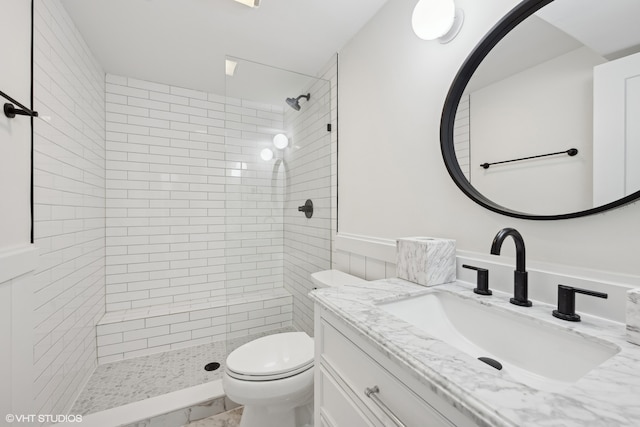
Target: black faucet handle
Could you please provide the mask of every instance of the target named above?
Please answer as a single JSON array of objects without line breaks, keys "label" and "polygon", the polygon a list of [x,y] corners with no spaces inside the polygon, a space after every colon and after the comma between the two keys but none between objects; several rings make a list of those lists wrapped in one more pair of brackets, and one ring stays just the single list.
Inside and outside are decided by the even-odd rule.
[{"label": "black faucet handle", "polygon": [[476,288],[473,289],[474,293],[481,295],[492,295],[492,291],[489,288],[489,272],[487,269],[473,266],[465,264],[461,267],[476,271],[477,273],[476,284]]},{"label": "black faucet handle", "polygon": [[575,313],[575,294],[578,293],[605,299],[608,298],[608,294],[584,289],[576,288],[560,284],[558,286],[558,306],[557,310],[553,310],[553,316],[568,321],[579,321],[581,320],[579,315]]}]

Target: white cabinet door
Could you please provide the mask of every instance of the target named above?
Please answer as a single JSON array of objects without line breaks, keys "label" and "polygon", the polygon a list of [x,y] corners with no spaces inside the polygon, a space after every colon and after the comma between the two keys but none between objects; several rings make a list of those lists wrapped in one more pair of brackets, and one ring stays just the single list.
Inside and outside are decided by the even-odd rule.
[{"label": "white cabinet door", "polygon": [[320,375],[315,378],[320,378],[321,384],[321,395],[317,397],[320,404],[321,423],[328,424],[337,427],[373,427],[373,425],[357,406],[352,399],[347,395],[342,387],[321,367],[320,370]]},{"label": "white cabinet door", "polygon": [[640,190],[640,52],[599,66],[594,68],[594,117],[593,178],[594,206],[598,206],[611,202]]}]

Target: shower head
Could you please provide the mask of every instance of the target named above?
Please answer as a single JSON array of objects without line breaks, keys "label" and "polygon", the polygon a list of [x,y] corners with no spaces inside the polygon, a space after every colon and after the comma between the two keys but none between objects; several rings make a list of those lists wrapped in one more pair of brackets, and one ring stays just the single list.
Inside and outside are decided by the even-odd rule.
[{"label": "shower head", "polygon": [[300,108],[299,100],[302,98],[306,98],[307,101],[311,100],[310,99],[310,93],[309,93],[305,95],[301,95],[296,98],[288,98],[286,99],[286,103],[291,107],[297,111],[299,111],[301,107]]}]

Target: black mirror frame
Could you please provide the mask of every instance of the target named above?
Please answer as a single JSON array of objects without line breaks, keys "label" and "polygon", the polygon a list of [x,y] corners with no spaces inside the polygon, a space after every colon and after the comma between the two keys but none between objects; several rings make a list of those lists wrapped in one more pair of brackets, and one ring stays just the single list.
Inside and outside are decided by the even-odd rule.
[{"label": "black mirror frame", "polygon": [[454,122],[457,109],[464,91],[473,74],[490,51],[512,30],[523,21],[534,13],[554,0],[525,0],[513,9],[494,26],[480,42],[466,59],[454,79],[445,101],[442,114],[440,131],[441,149],[443,159],[449,174],[460,190],[475,202],[487,209],[497,213],[511,217],[533,220],[555,220],[576,218],[599,213],[625,205],[640,199],[640,190],[634,193],[613,202],[597,207],[586,210],[571,213],[554,215],[534,215],[512,210],[497,204],[483,195],[469,183],[459,166],[455,152],[454,139]]}]

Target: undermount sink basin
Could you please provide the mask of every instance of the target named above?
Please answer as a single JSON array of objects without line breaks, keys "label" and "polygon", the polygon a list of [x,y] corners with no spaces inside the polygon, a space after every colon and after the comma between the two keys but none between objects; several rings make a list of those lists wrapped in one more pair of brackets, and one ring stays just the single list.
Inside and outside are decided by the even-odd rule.
[{"label": "undermount sink basin", "polygon": [[502,371],[518,381],[537,389],[548,391],[558,391],[574,383],[590,371],[620,351],[616,345],[596,338],[587,338],[566,329],[552,326],[501,308],[484,305],[477,301],[446,292],[436,291],[401,300],[378,304],[379,308],[413,325],[434,337],[475,358],[487,357],[502,364]]}]

